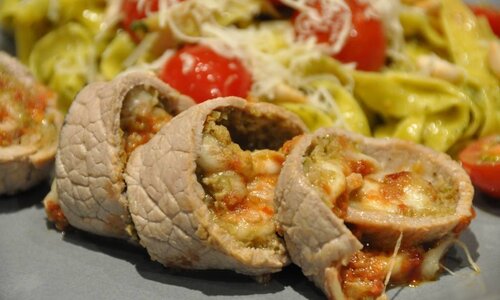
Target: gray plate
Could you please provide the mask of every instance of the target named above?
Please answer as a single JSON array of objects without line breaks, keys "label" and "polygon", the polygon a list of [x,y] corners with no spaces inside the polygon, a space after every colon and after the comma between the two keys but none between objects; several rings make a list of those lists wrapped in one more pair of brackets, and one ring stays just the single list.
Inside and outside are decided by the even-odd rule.
[{"label": "gray plate", "polygon": [[[150,260],[145,251],[120,241],[102,238],[77,231],[61,234],[47,223],[41,201],[49,189],[48,184],[43,184],[30,191],[13,197],[0,197],[0,300],[14,299],[18,300],[29,299],[222,299],[224,298],[288,300],[297,299],[324,299],[323,294],[302,275],[298,267],[290,266],[280,273],[274,275],[270,283],[262,285],[247,277],[227,271],[191,271],[169,270]],[[453,247],[443,263],[453,271],[455,275],[443,274],[437,281],[422,284],[415,288],[408,287],[391,289],[388,293],[390,299],[415,299],[500,300],[500,201],[489,199],[481,195],[476,195],[475,202],[477,217],[462,235],[461,240],[465,242],[482,271],[478,274],[469,268],[463,250]],[[0,35],[0,49],[12,50],[11,42]]]},{"label": "gray plate", "polygon": [[[169,270],[154,262],[150,261],[145,251],[120,241],[103,238],[76,231],[61,234],[46,222],[44,210],[40,202],[49,189],[48,184],[43,184],[30,191],[13,197],[0,199],[0,299],[204,299],[208,298],[273,299],[323,299],[322,293],[302,275],[297,267],[291,266],[275,276],[268,285],[260,285],[247,277],[227,271],[191,271]],[[392,288],[389,292],[390,299],[500,299],[500,202],[479,195],[474,199],[477,217],[462,235],[461,240],[466,243],[474,259],[481,268],[481,273],[477,274],[469,268],[462,250],[456,247],[450,250],[444,263],[455,275],[443,274],[437,281],[425,283],[417,287]]]}]

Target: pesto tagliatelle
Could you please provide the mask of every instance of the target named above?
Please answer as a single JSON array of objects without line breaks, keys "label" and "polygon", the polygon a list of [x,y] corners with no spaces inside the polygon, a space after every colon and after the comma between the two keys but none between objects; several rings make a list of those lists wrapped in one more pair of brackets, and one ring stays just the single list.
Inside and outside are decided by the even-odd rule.
[{"label": "pesto tagliatelle", "polygon": [[[186,44],[198,43],[207,45],[218,53],[239,58],[250,71],[253,81],[248,98],[253,101],[266,101],[280,105],[299,115],[311,129],[336,125],[370,136],[392,136],[420,143],[441,151],[453,152],[469,139],[500,132],[500,94],[498,73],[491,69],[489,60],[500,60],[500,54],[494,45],[499,43],[485,19],[476,17],[461,0],[366,0],[374,9],[369,12],[381,19],[388,44],[384,67],[378,72],[357,71],[352,64],[342,64],[313,39],[297,39],[292,20],[295,11],[307,10],[308,0],[283,0],[281,7],[268,0],[159,0],[159,10],[145,12],[145,18],[132,24],[132,31],[123,29],[122,1],[88,0],[4,0],[0,7],[0,20],[4,28],[13,32],[18,56],[40,80],[59,93],[60,107],[67,109],[76,93],[89,82],[112,79],[120,73],[132,69],[148,69],[157,72],[175,51]],[[324,5],[345,5],[344,0],[321,0]],[[345,31],[339,30],[339,43],[346,42],[341,38]],[[144,5],[145,1],[139,0],[136,5]]]}]

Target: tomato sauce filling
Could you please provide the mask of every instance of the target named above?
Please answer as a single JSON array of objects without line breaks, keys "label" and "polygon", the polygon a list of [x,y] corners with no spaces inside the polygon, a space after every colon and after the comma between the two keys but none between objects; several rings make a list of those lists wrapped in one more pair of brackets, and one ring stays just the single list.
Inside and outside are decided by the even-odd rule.
[{"label": "tomato sauce filling", "polygon": [[380,211],[386,213],[412,217],[419,216],[441,216],[453,214],[456,204],[456,188],[450,187],[447,179],[435,174],[431,179],[424,177],[422,167],[417,163],[407,166],[403,166],[398,169],[382,170],[380,166],[384,162],[380,162],[361,151],[355,143],[342,136],[328,136],[314,141],[304,160],[304,167],[305,173],[310,182],[318,188],[324,201],[338,217],[345,218],[348,208],[354,208],[366,211]]},{"label": "tomato sauce filling", "polygon": [[[269,140],[263,128],[272,128],[277,131],[277,127],[267,126],[260,128],[254,128],[255,132],[251,132],[254,125],[244,126],[248,122],[257,123],[261,122],[265,124],[273,120],[257,120],[253,115],[227,109],[220,111],[214,111],[207,118],[204,126],[201,149],[197,160],[198,168],[197,172],[199,180],[206,192],[205,201],[214,216],[215,222],[235,238],[246,246],[271,248],[280,246],[276,232],[274,220],[274,191],[281,168],[285,158],[284,152],[277,145],[283,146],[285,140],[293,135],[275,136],[276,145],[264,145],[263,140]],[[238,124],[235,128],[228,124]]]},{"label": "tomato sauce filling", "polygon": [[[414,163],[408,166],[383,172],[381,166],[384,162],[380,162],[362,152],[355,143],[342,136],[326,136],[313,141],[304,158],[304,172],[311,184],[317,188],[325,204],[340,218],[345,218],[349,208],[356,208],[366,211],[378,211],[406,216],[439,216],[453,213],[456,204],[453,200],[456,191],[449,187],[445,179],[433,174],[433,183],[424,177],[421,163]],[[395,257],[392,249],[379,248],[363,239],[363,228],[348,223],[349,228],[357,238],[365,244],[364,248],[354,254],[346,265],[339,267],[339,279],[343,292],[348,299],[376,299],[385,292],[385,283],[391,264],[394,264],[390,274],[389,283],[414,285],[426,280],[432,279],[440,268],[439,261],[447,249],[444,242],[438,241],[424,245],[412,246],[403,245],[401,249],[397,248]],[[471,218],[465,218],[455,228],[456,232],[464,230]]]},{"label": "tomato sauce filling", "polygon": [[48,107],[48,100],[54,96],[51,92],[43,86],[37,85],[28,89],[21,82],[5,73],[0,71],[0,147],[6,147],[16,145],[41,145],[54,139],[57,135],[57,130],[53,125],[52,119],[46,114]]},{"label": "tomato sauce filling", "polygon": [[[389,271],[393,254],[392,252],[375,250],[366,248],[355,253],[346,266],[341,267],[340,272],[340,279],[343,291],[346,296],[353,299],[375,299],[385,291],[385,281]],[[426,252],[422,246],[401,249],[394,259],[394,264],[389,282],[395,284],[417,284],[422,281],[422,267]]]},{"label": "tomato sauce filling", "polygon": [[62,231],[66,230],[69,226],[68,220],[66,218],[60,206],[57,202],[53,201],[46,201],[45,206],[45,210],[49,221],[53,222],[58,230]]},{"label": "tomato sauce filling", "polygon": [[410,170],[403,170],[386,173],[381,173],[369,175],[364,178],[364,183],[363,187],[353,193],[352,198],[351,206],[365,210],[379,211],[411,217],[426,216],[442,216],[453,214],[456,203],[455,198],[456,190],[449,185],[444,178],[436,177],[433,183],[424,178],[419,174]]},{"label": "tomato sauce filling", "polygon": [[163,105],[159,98],[158,91],[151,91],[138,87],[129,92],[124,101],[121,113],[121,127],[124,137],[124,149],[127,157],[139,146],[147,142],[167,123],[171,120],[172,116]]},{"label": "tomato sauce filling", "polygon": [[363,183],[363,178],[377,170],[377,165],[375,161],[369,157],[360,153],[356,145],[344,137],[340,136],[319,138],[313,142],[312,146],[308,151],[304,160],[304,169],[306,176],[313,186],[317,187],[321,194],[323,201],[338,217],[343,218],[347,215],[347,211],[350,203],[350,196],[352,192],[360,188]]}]

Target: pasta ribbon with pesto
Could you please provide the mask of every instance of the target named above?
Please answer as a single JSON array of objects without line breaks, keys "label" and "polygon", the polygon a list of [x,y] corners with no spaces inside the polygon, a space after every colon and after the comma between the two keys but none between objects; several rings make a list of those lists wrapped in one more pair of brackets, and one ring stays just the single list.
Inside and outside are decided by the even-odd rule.
[{"label": "pasta ribbon with pesto", "polygon": [[[356,20],[344,17],[354,15],[350,0],[321,0],[319,8],[304,0],[282,0],[279,5],[270,0],[81,0],[4,0],[0,5],[0,22],[3,28],[13,32],[16,43],[17,56],[30,67],[37,77],[59,94],[59,106],[67,110],[78,90],[90,82],[113,79],[121,73],[133,70],[147,70],[159,74],[170,58],[186,45],[201,44],[226,57],[237,57],[249,71],[252,80],[248,100],[274,103],[294,112],[313,130],[323,127],[339,126],[365,135],[388,136],[414,141],[442,151],[454,152],[469,140],[500,131],[500,84],[489,62],[496,54],[490,49],[499,42],[485,19],[476,17],[461,0],[428,1],[424,0],[358,0],[368,7],[363,15],[379,20],[385,44],[382,54],[382,66],[378,71],[356,72],[357,63],[344,62],[330,50],[344,47]],[[319,24],[325,34],[340,37],[330,44],[321,43],[321,34],[299,37],[300,29],[308,30]],[[307,22],[296,29],[296,18],[301,14],[306,15]],[[126,9],[128,5],[142,16],[132,20]],[[334,20],[326,18],[318,9],[326,9],[328,13],[339,13]],[[328,33],[331,27],[339,31]]]},{"label": "pasta ribbon with pesto", "polygon": [[423,76],[397,72],[381,74],[362,72],[356,72],[354,94],[370,109],[382,117],[382,122],[374,126],[374,136],[391,136],[414,141],[444,152],[459,140],[476,116],[471,117],[472,109],[472,103],[468,96],[451,84],[443,80],[428,78]]},{"label": "pasta ribbon with pesto", "polygon": [[[480,135],[483,136],[494,133],[500,132],[500,82],[489,70],[487,64],[488,46],[490,42],[494,42],[496,38],[489,27],[485,28],[465,5],[461,1],[455,0],[444,0],[442,8],[442,19],[444,32],[449,42],[449,50],[452,61],[466,70],[468,75],[468,84],[469,88],[466,90],[474,101],[480,108],[484,118],[480,130]],[[467,27],[462,25],[467,23]]]}]

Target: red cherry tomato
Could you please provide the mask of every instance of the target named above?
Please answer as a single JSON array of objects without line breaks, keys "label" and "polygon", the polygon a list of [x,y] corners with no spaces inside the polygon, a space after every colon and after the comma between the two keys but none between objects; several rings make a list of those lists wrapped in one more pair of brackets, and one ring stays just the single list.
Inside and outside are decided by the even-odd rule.
[{"label": "red cherry tomato", "polygon": [[475,15],[479,16],[483,16],[486,17],[493,31],[497,37],[500,37],[500,10],[494,7],[490,6],[480,6],[470,5],[471,10],[473,11]]},{"label": "red cherry tomato", "polygon": [[[344,63],[355,62],[357,70],[373,71],[377,71],[381,69],[384,64],[386,49],[386,40],[382,23],[378,18],[370,15],[367,11],[369,8],[367,3],[356,0],[347,0],[352,16],[352,27],[345,44],[339,53],[333,56]],[[340,26],[339,27],[340,18],[345,17],[347,11],[337,10],[332,16],[333,20],[327,20],[315,26],[314,22],[318,23],[306,14],[297,13],[293,19],[296,34],[299,40],[308,38],[307,34],[314,34],[318,42],[322,44],[330,44],[335,42],[332,38],[339,34]],[[319,16],[325,16],[325,9],[323,6],[326,2],[319,0],[310,0],[309,5],[318,11]],[[309,28],[309,30],[303,30],[303,28]]]},{"label": "red cherry tomato", "polygon": [[159,76],[164,81],[180,92],[193,98],[196,102],[200,103],[206,100],[218,97],[227,96],[236,96],[245,98],[248,94],[252,83],[251,75],[243,65],[237,58],[229,58],[221,55],[215,52],[207,46],[198,45],[184,47],[180,50],[169,59],[162,70]]},{"label": "red cherry tomato", "polygon": [[500,199],[500,134],[479,139],[468,146],[460,153],[459,158],[464,168],[469,174],[474,185],[487,194],[493,197]]},{"label": "red cherry tomato", "polygon": [[147,16],[147,12],[153,12],[158,11],[159,6],[158,4],[158,0],[146,0],[143,8],[139,10],[138,4],[139,0],[123,0],[122,5],[122,10],[124,17],[122,22],[122,26],[132,37],[137,43],[140,39],[136,33],[133,29],[133,23],[140,20],[145,18]]}]

